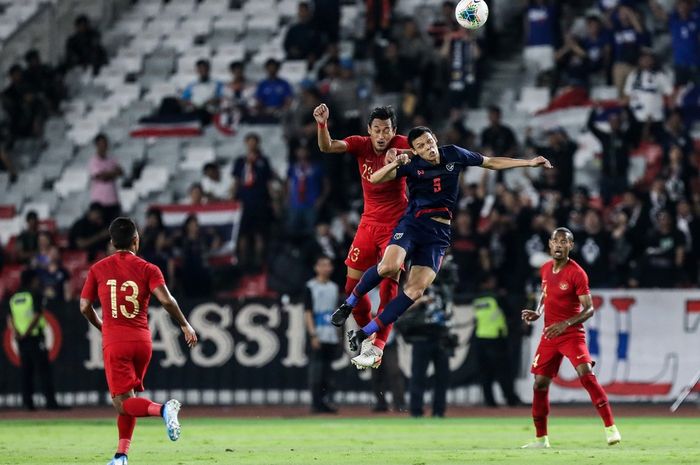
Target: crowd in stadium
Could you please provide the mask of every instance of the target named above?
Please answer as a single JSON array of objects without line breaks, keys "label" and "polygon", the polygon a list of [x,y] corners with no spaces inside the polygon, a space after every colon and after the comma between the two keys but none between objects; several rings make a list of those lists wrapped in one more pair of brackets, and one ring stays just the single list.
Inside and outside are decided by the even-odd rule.
[{"label": "crowd in stadium", "polygon": [[[687,287],[699,284],[700,236],[700,188],[697,154],[690,132],[694,108],[680,105],[679,95],[700,82],[700,8],[694,0],[679,0],[666,10],[653,1],[561,2],[532,0],[524,10],[524,76],[551,90],[553,108],[588,100],[592,85],[615,85],[622,108],[610,110],[610,102],[592,102],[588,127],[600,143],[600,183],[577,186],[574,163],[577,146],[574,135],[559,127],[547,128],[543,136],[529,129],[519,134],[506,124],[508,114],[480,97],[491,57],[512,57],[512,45],[491,30],[479,36],[455,24],[453,2],[444,2],[441,15],[426,30],[413,18],[395,14],[391,0],[368,0],[364,36],[355,47],[356,57],[342,57],[338,45],[340,2],[300,2],[297,21],[289,27],[284,43],[287,56],[308,62],[307,78],[298,91],[278,75],[280,63],[272,58],[265,65],[268,77],[257,83],[248,82],[244,62],[231,62],[231,82],[225,83],[210,78],[208,60],[197,61],[198,80],[190,84],[178,99],[183,110],[197,112],[205,124],[221,109],[234,109],[243,121],[283,125],[288,145],[289,169],[285,178],[278,178],[266,157],[266,142],[254,133],[235,135],[246,139],[246,153],[239,153],[232,165],[207,164],[183,203],[201,204],[233,199],[240,201],[245,211],[238,244],[238,268],[242,274],[299,275],[299,287],[310,274],[314,258],[320,251],[334,260],[336,281],[343,283],[343,262],[362,204],[357,167],[349,157],[320,154],[312,108],[324,101],[331,109],[330,129],[334,139],[365,132],[367,111],[376,104],[392,104],[399,117],[399,134],[420,123],[434,128],[442,144],[456,144],[491,155],[530,157],[535,153],[548,157],[556,167],[514,191],[498,178],[463,185],[459,209],[453,220],[453,257],[459,268],[458,293],[471,293],[485,276],[495,276],[501,289],[520,294],[535,289],[538,262],[547,251],[547,237],[556,226],[568,226],[576,236],[574,256],[589,273],[592,287]],[[44,270],[46,286],[69,298],[67,270],[62,269],[58,246],[87,251],[91,260],[104,254],[108,245],[107,224],[120,213],[116,184],[122,181],[119,160],[111,157],[108,137],[101,135],[95,139],[95,156],[90,162],[90,209],[66,232],[42,233],[36,214],[27,214],[25,230],[4,249],[3,262],[19,262]],[[8,122],[3,133],[2,165],[13,177],[12,140],[40,136],[44,115],[57,111],[66,89],[60,77],[67,66],[101,67],[107,60],[96,31],[83,16],[76,20],[76,33],[66,43],[65,65],[56,70],[42,63],[36,51],[26,53],[27,66],[13,65],[2,99]],[[216,252],[220,240],[192,216],[175,235],[164,228],[158,210],[141,219],[143,256],[157,264],[179,294],[198,297],[213,292],[208,256]],[[640,151],[662,153],[657,163],[636,183],[628,184],[630,154]],[[489,126],[478,135],[469,128],[469,108],[489,107]],[[654,45],[670,33],[672,53],[666,60]],[[607,117],[603,130],[594,120]],[[584,12],[586,21],[573,21]],[[368,59],[372,67],[358,67]]]}]

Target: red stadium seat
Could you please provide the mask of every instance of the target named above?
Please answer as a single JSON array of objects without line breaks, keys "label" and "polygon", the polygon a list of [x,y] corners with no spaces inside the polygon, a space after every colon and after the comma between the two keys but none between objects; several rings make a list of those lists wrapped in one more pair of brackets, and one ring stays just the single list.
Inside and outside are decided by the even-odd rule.
[{"label": "red stadium seat", "polygon": [[16,214],[16,207],[13,205],[0,205],[0,219],[9,219],[13,218]]},{"label": "red stadium seat", "polygon": [[22,271],[26,268],[22,265],[6,265],[3,269],[0,275],[0,299],[8,297],[19,288]]},{"label": "red stadium seat", "polygon": [[87,266],[88,266],[88,255],[86,251],[78,250],[65,250],[61,255],[63,266],[69,271],[71,275],[74,275],[76,271]]}]

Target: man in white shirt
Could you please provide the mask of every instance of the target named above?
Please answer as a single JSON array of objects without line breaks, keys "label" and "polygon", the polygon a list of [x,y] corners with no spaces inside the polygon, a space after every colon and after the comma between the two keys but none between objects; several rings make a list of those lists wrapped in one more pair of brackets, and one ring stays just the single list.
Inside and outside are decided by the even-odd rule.
[{"label": "man in white shirt", "polygon": [[201,185],[205,195],[209,200],[209,202],[225,201],[231,199],[232,189],[233,183],[231,178],[227,176],[223,177],[217,163],[209,162],[203,168],[203,177]]},{"label": "man in white shirt", "polygon": [[210,79],[210,64],[208,60],[201,59],[196,62],[196,70],[198,75],[198,79],[192,82],[185,88],[181,97],[186,109],[197,113],[203,125],[211,123],[212,115],[217,112],[223,93],[223,82]]},{"label": "man in white shirt", "polygon": [[663,71],[656,68],[654,57],[650,50],[644,50],[640,55],[637,69],[628,75],[625,83],[624,94],[633,115],[639,124],[649,123],[651,132],[655,135],[663,130],[664,112],[667,98],[672,94],[673,90],[671,79]]}]

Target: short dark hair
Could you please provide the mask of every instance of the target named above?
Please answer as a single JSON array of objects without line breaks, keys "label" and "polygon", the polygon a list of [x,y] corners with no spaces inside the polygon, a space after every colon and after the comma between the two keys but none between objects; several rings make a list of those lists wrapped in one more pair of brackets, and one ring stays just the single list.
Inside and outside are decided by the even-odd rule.
[{"label": "short dark hair", "polygon": [[332,260],[328,255],[324,254],[320,254],[316,256],[314,263],[314,265],[317,265],[320,261],[325,260],[327,260],[331,262],[332,265]]},{"label": "short dark hair", "polygon": [[270,58],[265,62],[264,67],[266,68],[271,65],[275,65],[279,69],[281,65],[280,61],[274,58]]},{"label": "short dark hair", "polygon": [[418,126],[411,129],[408,134],[408,142],[410,147],[413,148],[413,141],[418,138],[422,136],[423,134],[428,133],[433,134],[432,130],[425,126]]},{"label": "short dark hair", "polygon": [[552,238],[553,239],[556,235],[560,233],[566,235],[567,239],[573,242],[574,240],[574,236],[571,230],[565,227],[557,227],[552,233],[550,238]]},{"label": "short dark hair", "polygon": [[27,222],[31,220],[37,221],[39,219],[38,217],[38,213],[34,210],[30,210],[25,216],[25,221]]},{"label": "short dark hair", "polygon": [[246,141],[250,139],[254,139],[257,141],[256,142],[260,143],[261,139],[258,133],[252,132],[250,132],[246,134],[244,138],[244,141]]},{"label": "short dark hair", "polygon": [[203,167],[203,173],[206,173],[208,170],[213,169],[218,169],[218,165],[216,163],[212,162],[207,162]]},{"label": "short dark hair", "polygon": [[103,141],[107,143],[109,142],[108,137],[103,133],[99,133],[94,137],[93,142],[96,145],[98,142]]},{"label": "short dark hair", "polygon": [[243,62],[236,60],[237,61],[232,61],[229,65],[229,70],[232,71],[236,68],[240,68],[243,70],[245,66],[244,66]]},{"label": "short dark hair", "polygon": [[380,107],[375,107],[369,115],[367,123],[370,127],[374,119],[385,120],[390,120],[393,129],[397,127],[397,119],[396,114],[392,106],[382,106]]},{"label": "short dark hair", "polygon": [[126,249],[130,247],[136,234],[137,228],[135,223],[131,218],[125,217],[118,217],[112,221],[109,227],[109,233],[113,244],[116,249]]},{"label": "short dark hair", "polygon": [[198,59],[196,62],[196,67],[203,66],[207,66],[205,67],[210,68],[210,64],[209,60],[205,59]]},{"label": "short dark hair", "polygon": [[39,58],[39,52],[35,49],[31,49],[25,53],[24,57],[25,61],[29,62],[33,60],[38,60]]},{"label": "short dark hair", "polygon": [[488,111],[497,113],[500,116],[502,113],[501,109],[499,106],[495,105],[491,105],[488,107]]},{"label": "short dark hair", "polygon": [[18,72],[21,73],[23,72],[23,69],[21,65],[16,63],[9,68],[7,75],[8,73],[8,76],[12,76],[13,74]]}]

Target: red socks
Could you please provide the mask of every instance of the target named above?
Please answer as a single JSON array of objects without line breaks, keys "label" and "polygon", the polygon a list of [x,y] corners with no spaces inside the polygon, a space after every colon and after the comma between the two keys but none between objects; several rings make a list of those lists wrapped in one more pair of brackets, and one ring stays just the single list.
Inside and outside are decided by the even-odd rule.
[{"label": "red socks", "polygon": [[605,392],[598,382],[594,374],[592,372],[579,377],[581,383],[588,392],[592,402],[604,423],[605,427],[613,426],[614,422],[612,412]]},{"label": "red socks", "polygon": [[154,403],[150,399],[144,398],[133,397],[127,399],[122,403],[125,414],[134,417],[160,416],[162,404]]},{"label": "red socks", "polygon": [[[352,311],[352,314],[358,326],[363,327],[371,321],[371,302],[368,295],[361,296]],[[345,294],[348,296],[352,293],[359,280],[346,276]]]},{"label": "red socks", "polygon": [[119,440],[117,449],[117,453],[129,454],[128,453],[136,422],[136,418],[132,416],[120,414],[118,415],[117,424],[119,436]]},{"label": "red socks", "polygon": [[534,423],[536,430],[536,437],[547,436],[547,419],[550,409],[548,394],[548,390],[539,390],[535,389],[533,393],[532,414]]},{"label": "red socks", "polygon": [[[384,278],[381,283],[379,290],[380,298],[380,302],[377,315],[381,314],[388,303],[398,295],[398,282],[390,278]],[[380,326],[381,329],[377,332],[377,336],[373,344],[382,350],[384,350],[385,345],[394,324],[390,324],[385,326]]]}]

